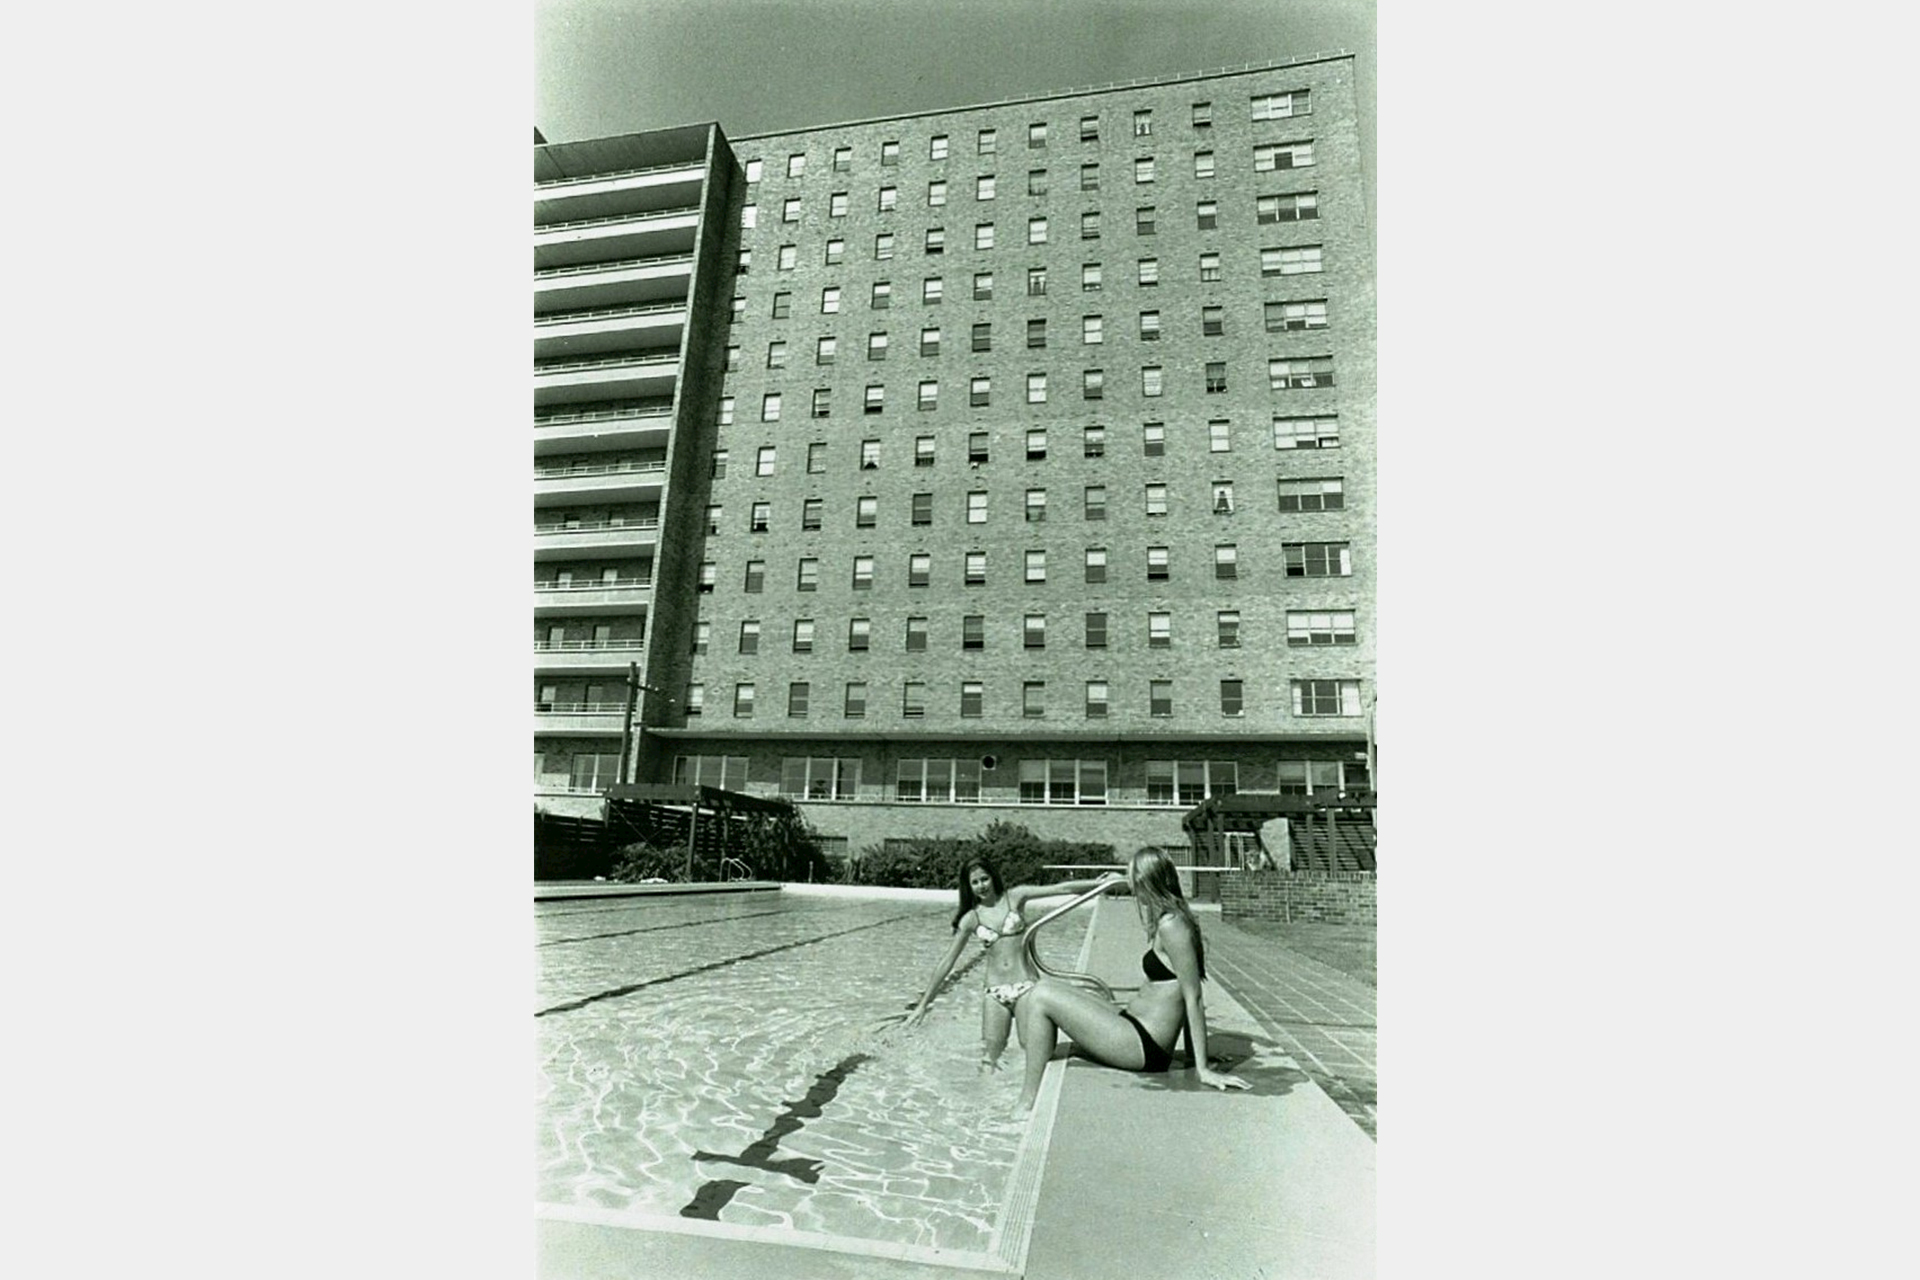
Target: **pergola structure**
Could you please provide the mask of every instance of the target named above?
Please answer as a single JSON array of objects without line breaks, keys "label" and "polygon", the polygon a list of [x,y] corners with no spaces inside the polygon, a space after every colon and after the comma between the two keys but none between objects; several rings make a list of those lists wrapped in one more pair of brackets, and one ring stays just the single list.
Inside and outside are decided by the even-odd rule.
[{"label": "pergola structure", "polygon": [[[1188,837],[1195,865],[1253,870],[1273,868],[1296,870],[1376,870],[1374,814],[1376,803],[1374,794],[1301,796],[1272,793],[1241,793],[1204,799],[1182,817],[1182,827]],[[1268,822],[1287,817],[1290,848],[1284,855],[1267,848],[1259,833]]]},{"label": "pergola structure", "polygon": [[[615,845],[639,839],[660,847],[683,842],[687,852],[690,880],[696,847],[712,855],[725,877],[728,860],[747,866],[734,852],[741,823],[755,818],[798,819],[798,810],[786,800],[763,798],[705,785],[627,784],[609,787],[605,803],[606,822]],[[755,870],[749,866],[745,874],[751,876]]]}]

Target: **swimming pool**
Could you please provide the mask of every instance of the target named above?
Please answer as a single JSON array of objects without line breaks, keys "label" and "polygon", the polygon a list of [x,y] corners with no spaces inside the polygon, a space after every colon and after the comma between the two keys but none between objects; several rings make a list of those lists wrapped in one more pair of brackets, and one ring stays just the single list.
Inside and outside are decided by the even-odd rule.
[{"label": "swimming pool", "polygon": [[[789,1243],[831,1248],[862,1242],[898,1251],[1006,1257],[1026,1228],[1018,1189],[1037,1178],[1029,1129],[1003,1120],[1019,1092],[1018,1046],[1009,1046],[998,1075],[977,1074],[980,1020],[978,949],[915,1031],[874,1033],[872,1024],[909,1006],[947,945],[951,901],[823,898],[770,893],[537,903],[537,1201],[546,1216],[665,1230],[762,1230]],[[1051,964],[1074,968],[1090,913],[1078,910],[1041,934],[1040,953]]]}]

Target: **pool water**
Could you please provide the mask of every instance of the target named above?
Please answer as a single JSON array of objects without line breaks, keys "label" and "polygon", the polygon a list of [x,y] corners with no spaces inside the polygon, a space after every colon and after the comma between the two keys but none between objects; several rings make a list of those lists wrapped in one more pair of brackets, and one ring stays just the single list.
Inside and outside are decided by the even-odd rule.
[{"label": "pool water", "polygon": [[[1018,1044],[1010,1044],[997,1074],[978,1074],[982,979],[975,945],[919,1028],[875,1027],[912,1004],[949,942],[950,903],[812,898],[770,892],[706,897],[667,897],[537,903],[538,1201],[549,1209],[588,1211],[602,1219],[703,1221],[968,1253],[990,1252],[1024,1130],[1004,1120],[1020,1089]],[[1073,967],[1091,912],[1077,911],[1041,933],[1040,954],[1050,964]]]}]

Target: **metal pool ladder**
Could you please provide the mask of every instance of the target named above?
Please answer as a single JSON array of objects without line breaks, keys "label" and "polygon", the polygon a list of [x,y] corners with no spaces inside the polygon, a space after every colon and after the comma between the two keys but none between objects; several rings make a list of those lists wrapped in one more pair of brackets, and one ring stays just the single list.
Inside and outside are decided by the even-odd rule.
[{"label": "metal pool ladder", "polygon": [[1114,880],[1099,885],[1075,897],[1029,925],[1025,931],[1023,946],[1027,958],[1037,972],[1049,977],[1087,987],[1100,993],[1111,1003],[1118,1004],[1119,1000],[1107,984],[1090,974],[1052,968],[1040,959],[1036,945],[1037,934],[1041,928],[1113,887],[1123,884],[1124,880]]},{"label": "metal pool ladder", "polygon": [[738,868],[737,874],[744,879],[750,879],[754,876],[751,866],[741,859],[730,855],[724,855],[720,862],[720,869],[723,884],[729,879],[729,868]]}]

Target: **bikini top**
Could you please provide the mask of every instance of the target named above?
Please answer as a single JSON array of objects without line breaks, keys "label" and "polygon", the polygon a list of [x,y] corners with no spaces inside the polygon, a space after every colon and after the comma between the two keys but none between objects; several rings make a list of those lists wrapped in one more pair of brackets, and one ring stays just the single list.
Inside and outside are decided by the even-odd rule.
[{"label": "bikini top", "polygon": [[976,924],[975,937],[984,945],[991,945],[1002,938],[1017,935],[1024,931],[1026,925],[1015,908],[1010,907],[998,931],[982,922]]},{"label": "bikini top", "polygon": [[1176,980],[1178,975],[1168,968],[1150,946],[1143,954],[1141,961],[1144,976],[1149,981],[1161,981]]}]

